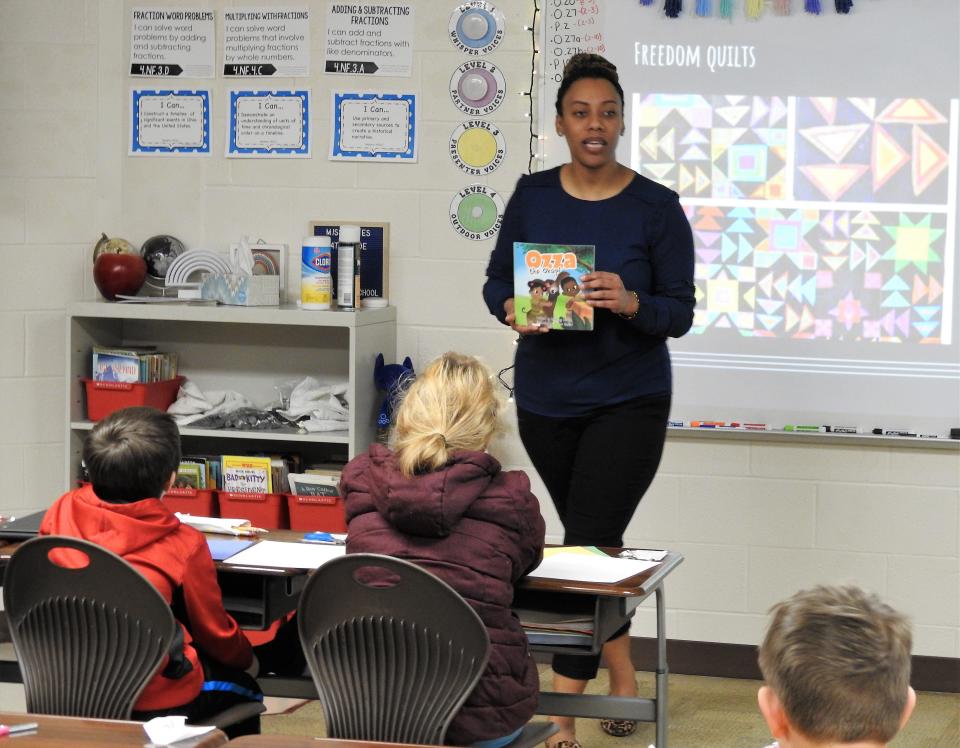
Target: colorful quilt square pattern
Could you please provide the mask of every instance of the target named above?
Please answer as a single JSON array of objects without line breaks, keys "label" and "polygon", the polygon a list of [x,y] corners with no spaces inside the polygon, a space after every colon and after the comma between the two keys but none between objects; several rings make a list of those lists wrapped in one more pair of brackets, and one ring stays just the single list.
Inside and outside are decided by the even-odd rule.
[{"label": "colorful quilt square pattern", "polygon": [[696,259],[695,278],[698,301],[692,334],[701,334],[710,329],[731,329],[746,337],[938,343],[944,310],[946,218],[944,214],[885,210],[865,211],[801,208],[685,206],[694,234]]},{"label": "colorful quilt square pattern", "polygon": [[636,96],[634,100],[634,125],[637,129],[634,168],[670,187],[683,196],[717,198],[783,199],[787,144],[787,99],[782,97],[649,94],[645,97]]},{"label": "colorful quilt square pattern", "polygon": [[915,202],[943,204],[947,202],[950,130],[948,101],[939,102],[920,98],[901,98],[897,99],[812,97],[796,99],[796,198],[803,200],[904,203]]}]

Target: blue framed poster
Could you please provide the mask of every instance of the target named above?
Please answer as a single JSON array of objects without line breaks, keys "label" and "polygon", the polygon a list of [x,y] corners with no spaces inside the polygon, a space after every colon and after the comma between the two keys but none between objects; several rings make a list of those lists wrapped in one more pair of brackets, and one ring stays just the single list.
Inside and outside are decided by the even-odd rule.
[{"label": "blue framed poster", "polygon": [[403,162],[417,162],[417,111],[415,94],[361,93],[333,92],[333,124],[329,159],[334,160],[367,160]]},{"label": "blue framed poster", "polygon": [[130,155],[210,155],[210,90],[160,90],[132,89]]},{"label": "blue framed poster", "polygon": [[229,94],[228,130],[226,142],[226,157],[298,157],[309,158],[311,154],[310,121],[310,90],[231,90]]}]

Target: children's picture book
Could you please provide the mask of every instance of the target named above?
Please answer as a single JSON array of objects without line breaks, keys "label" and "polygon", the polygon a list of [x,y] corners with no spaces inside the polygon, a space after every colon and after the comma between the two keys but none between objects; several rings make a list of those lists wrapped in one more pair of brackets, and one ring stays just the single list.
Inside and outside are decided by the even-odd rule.
[{"label": "children's picture book", "polygon": [[176,488],[188,488],[201,489],[206,487],[206,477],[203,472],[204,466],[194,462],[183,461],[178,465],[177,474],[173,487]]},{"label": "children's picture book", "polygon": [[140,356],[137,352],[94,348],[92,371],[94,381],[135,383],[140,382]]},{"label": "children's picture book", "polygon": [[514,295],[516,324],[546,326],[553,330],[593,330],[594,321],[593,308],[588,305],[580,289],[580,278],[595,269],[595,246],[514,242]]},{"label": "children's picture book", "polygon": [[178,357],[175,353],[157,352],[153,346],[133,346],[121,348],[94,346],[92,353],[92,377],[94,381],[103,381],[133,383],[150,383],[172,379],[177,375]]},{"label": "children's picture book", "polygon": [[289,478],[290,492],[295,495],[304,496],[339,496],[339,475],[309,474],[298,474],[290,473]]},{"label": "children's picture book", "polygon": [[223,455],[221,461],[221,477],[222,489],[227,492],[248,493],[272,493],[271,458],[267,456],[243,456]]}]

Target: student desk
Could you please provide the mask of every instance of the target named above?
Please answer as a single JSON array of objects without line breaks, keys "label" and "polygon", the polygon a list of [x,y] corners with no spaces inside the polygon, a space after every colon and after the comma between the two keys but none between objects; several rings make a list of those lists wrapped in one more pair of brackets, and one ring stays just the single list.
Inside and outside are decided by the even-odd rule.
[{"label": "student desk", "polygon": [[[0,739],[14,748],[60,748],[68,746],[143,748],[149,741],[141,723],[129,721],[89,719],[58,716],[0,712],[0,723],[10,725],[32,722],[39,723],[37,732],[19,734]],[[201,736],[176,743],[177,748],[214,748],[227,744],[228,739],[220,730],[214,730]]]},{"label": "student desk", "polygon": [[[576,643],[558,645],[546,643],[531,632],[531,649],[538,652],[576,654],[596,654],[610,635],[630,619],[639,605],[653,593],[656,601],[657,663],[654,698],[541,692],[538,713],[548,715],[637,720],[656,723],[656,746],[667,747],[667,676],[664,580],[684,560],[681,554],[670,551],[663,560],[649,570],[614,584],[534,578],[525,578],[518,587],[515,602],[516,609],[562,611],[593,617],[593,634],[576,637]],[[217,563],[226,608],[239,620],[269,622],[295,609],[306,575],[302,570],[257,568]],[[316,698],[316,691],[309,679],[266,676],[258,680],[267,695],[299,698]],[[283,541],[301,540],[303,533],[291,531],[272,531],[268,539]],[[609,555],[616,555],[621,548],[604,548]]]},{"label": "student desk", "polygon": [[367,741],[272,734],[266,735],[262,734],[241,736],[230,741],[228,747],[249,748],[424,748],[423,745]]},{"label": "student desk", "polygon": [[[669,552],[662,562],[642,573],[614,584],[532,578],[524,579],[518,587],[515,603],[519,609],[539,609],[572,611],[594,617],[593,634],[581,637],[576,643],[559,645],[541,642],[532,634],[531,649],[538,652],[577,654],[596,654],[610,635],[628,621],[640,604],[653,593],[656,603],[657,662],[654,698],[541,692],[538,713],[548,715],[635,720],[655,723],[657,748],[667,747],[667,676],[664,580],[683,560],[681,553]],[[240,566],[219,562],[217,566],[225,607],[246,628],[261,629],[295,609],[308,573],[303,570]],[[310,679],[267,676],[258,680],[267,695],[300,698],[318,698]],[[299,541],[304,533],[280,530],[269,533],[270,540]],[[0,563],[14,550],[15,546],[0,547]],[[615,556],[621,549],[605,548],[605,552]],[[4,671],[0,668],[0,680],[7,680]]]}]

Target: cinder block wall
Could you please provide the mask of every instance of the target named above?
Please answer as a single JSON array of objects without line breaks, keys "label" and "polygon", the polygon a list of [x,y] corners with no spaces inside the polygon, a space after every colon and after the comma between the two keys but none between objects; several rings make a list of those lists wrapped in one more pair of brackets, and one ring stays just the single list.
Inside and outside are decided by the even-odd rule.
[{"label": "cinder block wall", "polygon": [[[152,83],[127,77],[130,2],[119,0],[3,0],[0,4],[0,250],[5,261],[0,278],[0,472],[5,478],[0,514],[44,507],[63,491],[65,342],[63,308],[72,301],[97,297],[90,275],[91,248],[101,230],[139,243],[155,233],[173,233],[192,247],[222,249],[248,232],[297,247],[311,220],[342,218],[391,223],[391,302],[398,307],[398,352],[422,363],[449,348],[479,355],[496,371],[512,360],[512,335],[492,321],[479,298],[490,242],[464,241],[451,230],[447,215],[452,194],[473,180],[487,183],[507,198],[517,176],[526,170],[528,149],[527,87],[530,65],[529,35],[521,29],[532,17],[532,2],[501,1],[508,25],[504,43],[489,57],[506,71],[508,99],[489,119],[505,132],[509,155],[498,171],[478,181],[459,172],[446,155],[449,134],[464,119],[446,93],[451,73],[464,60],[446,41],[447,15],[456,3],[418,0],[413,77],[358,79],[322,74],[325,3],[312,1],[313,58],[311,79],[272,81],[275,87],[310,85],[314,95],[314,158],[309,160],[228,160],[223,158],[225,99],[231,84],[223,80],[178,82],[213,89],[213,155],[200,159],[128,159],[129,88]],[[674,638],[752,644],[760,639],[768,605],[801,587],[821,582],[853,581],[879,592],[914,617],[917,653],[960,658],[960,459],[955,451],[885,447],[840,447],[679,437],[669,439],[661,471],[628,530],[628,544],[674,547],[687,557],[666,586],[669,634]],[[416,92],[422,113],[419,163],[399,166],[327,162],[331,89],[361,90],[366,85],[375,90]],[[509,467],[530,468],[517,438],[509,430],[493,449]],[[560,528],[541,483],[534,477],[552,540],[560,540]],[[644,606],[633,629],[636,635],[652,634],[652,609]],[[195,5],[219,9],[232,4],[219,0]]]}]

